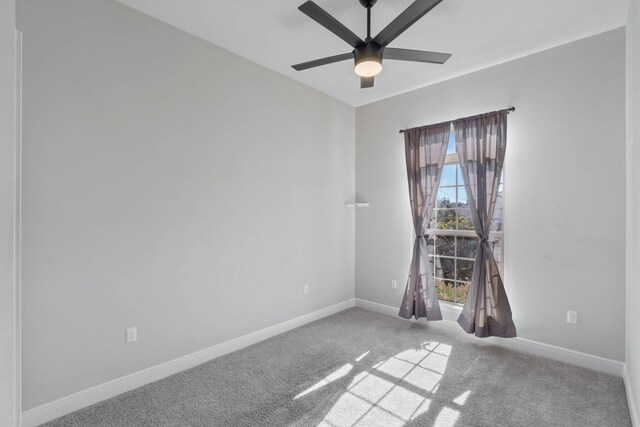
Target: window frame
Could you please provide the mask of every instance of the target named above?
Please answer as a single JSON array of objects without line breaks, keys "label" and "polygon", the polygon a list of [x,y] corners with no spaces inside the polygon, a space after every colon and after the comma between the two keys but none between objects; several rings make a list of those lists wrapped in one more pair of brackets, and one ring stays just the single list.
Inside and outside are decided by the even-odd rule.
[{"label": "window frame", "polygon": [[[455,268],[457,271],[457,260],[471,261],[475,262],[475,258],[457,257],[457,238],[454,248],[454,256],[446,255],[439,255],[435,253],[437,239],[439,236],[470,237],[477,237],[475,230],[456,230],[450,229],[428,228],[426,231],[430,238],[434,238],[433,243],[434,252],[428,255],[432,264],[433,277],[434,281],[439,280],[455,283],[456,288],[454,295],[454,301],[438,298],[440,302],[452,304],[456,307],[462,307],[463,302],[458,302],[457,289],[458,283],[464,283],[469,284],[471,282],[457,279],[457,273],[455,279],[448,279],[436,276],[436,267],[435,258],[449,259],[453,259],[455,263]],[[489,236],[489,241],[500,241],[501,247],[500,259],[496,259],[501,276],[504,278],[505,262],[505,247],[506,213],[505,211],[506,205],[505,201],[506,187],[505,171],[503,167],[501,179],[502,189],[502,231],[490,231]],[[459,157],[457,151],[446,155],[443,167],[449,165],[459,165]],[[438,209],[437,204],[432,214],[435,215]],[[456,186],[460,185],[456,181]]]}]

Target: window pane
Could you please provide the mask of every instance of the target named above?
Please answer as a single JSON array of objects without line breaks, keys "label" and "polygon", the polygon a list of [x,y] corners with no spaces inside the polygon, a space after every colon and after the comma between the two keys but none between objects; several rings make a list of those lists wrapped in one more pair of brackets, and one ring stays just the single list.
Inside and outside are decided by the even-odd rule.
[{"label": "window pane", "polygon": [[441,255],[454,257],[455,253],[454,249],[455,247],[455,236],[436,236],[436,255]]},{"label": "window pane", "polygon": [[470,285],[469,283],[464,283],[458,282],[456,288],[456,302],[461,303],[465,303],[467,299],[468,294]]},{"label": "window pane", "polygon": [[436,286],[437,294],[439,299],[448,301],[455,302],[455,282],[442,280],[436,280]]},{"label": "window pane", "polygon": [[457,184],[460,185],[464,185],[464,179],[463,181],[462,171],[458,163],[457,174],[458,180]]},{"label": "window pane", "polygon": [[436,256],[431,258],[433,263],[433,268],[434,276],[436,279],[441,278],[444,276],[443,270],[441,264],[440,258]]},{"label": "window pane", "polygon": [[434,258],[435,264],[436,277],[439,277],[445,279],[450,279],[452,280],[456,278],[456,260],[449,258],[445,258],[437,257]]},{"label": "window pane", "polygon": [[455,139],[455,135],[453,131],[451,131],[449,135],[449,138],[447,148],[447,154],[451,154],[456,153],[456,146]]},{"label": "window pane", "polygon": [[471,217],[471,213],[469,209],[458,209],[458,219],[457,230],[474,230],[473,223]]},{"label": "window pane", "polygon": [[456,230],[456,217],[457,217],[455,209],[439,209],[437,212],[437,218],[436,229],[447,229]]},{"label": "window pane", "polygon": [[460,260],[460,258],[457,262],[457,280],[467,281],[471,281],[474,265],[474,261]]},{"label": "window pane", "polygon": [[477,248],[477,241],[478,241],[476,237],[457,237],[457,252],[456,256],[458,257],[475,259],[476,252]]},{"label": "window pane", "polygon": [[463,186],[458,186],[457,193],[457,206],[460,207],[468,207],[468,202],[466,190],[464,186],[462,185]]},{"label": "window pane", "polygon": [[456,187],[441,187],[438,189],[437,206],[439,208],[451,208],[455,207],[456,197]]},{"label": "window pane", "polygon": [[440,187],[445,186],[456,186],[456,171],[457,165],[453,164],[444,166],[442,174],[440,183]]}]

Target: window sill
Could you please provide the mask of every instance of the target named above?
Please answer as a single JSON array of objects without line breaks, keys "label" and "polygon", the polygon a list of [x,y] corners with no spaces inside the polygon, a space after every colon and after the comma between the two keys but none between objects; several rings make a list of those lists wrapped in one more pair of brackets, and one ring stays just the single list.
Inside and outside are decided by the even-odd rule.
[{"label": "window sill", "polygon": [[439,300],[439,303],[443,318],[445,320],[456,322],[458,318],[462,311],[463,305],[442,300]]}]

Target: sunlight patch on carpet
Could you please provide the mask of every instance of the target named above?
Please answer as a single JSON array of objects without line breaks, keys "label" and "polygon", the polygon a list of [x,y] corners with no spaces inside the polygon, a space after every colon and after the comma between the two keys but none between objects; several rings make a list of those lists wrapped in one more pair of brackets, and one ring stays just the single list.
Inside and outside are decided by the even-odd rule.
[{"label": "sunlight patch on carpet", "polygon": [[[351,381],[344,392],[335,402],[319,425],[331,427],[375,426],[404,426],[407,422],[428,416],[434,395],[438,390],[447,366],[452,346],[436,342],[425,342],[418,347],[404,350],[391,357],[369,366],[358,366],[369,353],[368,351],[355,359],[356,366],[349,364],[345,365],[313,386],[298,395],[294,399],[306,396],[337,379],[352,375]],[[433,408],[431,417],[436,427],[453,427],[459,418],[460,412],[448,406],[438,406]],[[468,391],[456,397],[452,403],[458,406],[464,405],[470,393]]]},{"label": "sunlight patch on carpet", "polygon": [[345,376],[350,372],[353,367],[354,366],[350,364],[346,364],[317,383],[295,396],[294,401],[325,386],[330,383],[339,379]]}]

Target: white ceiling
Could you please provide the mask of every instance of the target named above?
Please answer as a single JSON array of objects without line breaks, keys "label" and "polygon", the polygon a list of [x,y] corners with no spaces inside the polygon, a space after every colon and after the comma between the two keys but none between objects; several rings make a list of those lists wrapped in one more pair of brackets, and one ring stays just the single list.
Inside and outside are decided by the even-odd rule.
[{"label": "white ceiling", "polygon": [[[374,88],[360,89],[359,80],[353,71],[353,61],[345,61],[299,72],[290,68],[292,64],[352,51],[352,47],[296,9],[305,0],[117,0],[122,3],[325,93],[354,106],[361,105],[585,37],[625,25],[629,0],[445,0],[390,44],[394,47],[445,52],[454,54],[445,65],[438,65],[385,60],[382,73],[376,77]],[[366,11],[357,0],[314,0],[323,8],[362,38],[366,36]],[[376,34],[410,4],[413,0],[379,0],[372,10],[372,35]]]}]

